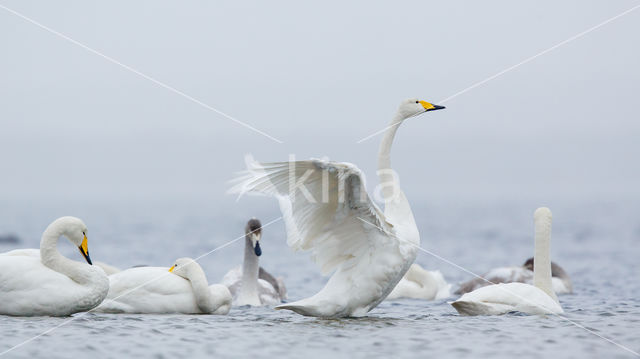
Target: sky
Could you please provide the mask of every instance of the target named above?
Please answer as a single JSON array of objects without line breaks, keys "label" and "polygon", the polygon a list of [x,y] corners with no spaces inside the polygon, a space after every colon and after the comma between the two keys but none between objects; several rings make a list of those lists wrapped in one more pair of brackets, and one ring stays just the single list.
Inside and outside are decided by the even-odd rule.
[{"label": "sky", "polygon": [[[292,153],[298,159],[325,157],[357,164],[368,176],[373,186],[380,135],[358,144],[359,140],[387,126],[401,100],[413,97],[436,103],[638,5],[638,1],[594,2],[433,1],[301,2],[168,1],[52,2],[0,0],[0,199],[20,200],[47,199],[156,198],[227,200],[228,181],[244,166],[243,156],[249,152],[261,161],[286,161]],[[551,198],[640,199],[640,124],[638,120],[640,8],[447,101],[445,109],[408,120],[399,129],[391,157],[404,191],[413,199],[547,199]],[[99,53],[95,53],[26,21],[3,7],[11,9]],[[284,142],[276,142],[201,105],[205,104]],[[108,57],[140,73],[135,73],[104,58]]]}]

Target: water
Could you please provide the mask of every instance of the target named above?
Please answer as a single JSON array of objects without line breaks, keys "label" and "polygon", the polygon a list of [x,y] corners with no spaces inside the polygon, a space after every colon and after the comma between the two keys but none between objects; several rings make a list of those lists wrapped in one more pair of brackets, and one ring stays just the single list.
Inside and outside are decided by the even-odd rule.
[{"label": "water", "polygon": [[[0,352],[46,331],[52,330],[10,352],[6,357],[153,357],[157,358],[229,356],[253,358],[277,356],[351,358],[380,357],[458,357],[531,358],[544,356],[557,358],[634,357],[631,353],[571,323],[567,319],[635,351],[640,351],[640,263],[640,229],[639,206],[631,202],[610,203],[558,201],[550,206],[554,213],[552,257],[568,271],[574,282],[575,294],[559,296],[565,317],[510,315],[491,317],[460,317],[445,300],[431,302],[416,300],[386,301],[364,318],[331,320],[314,319],[268,308],[234,308],[228,316],[180,315],[132,315],[78,314],[70,318],[22,318],[0,317]],[[23,240],[19,245],[0,243],[0,251],[21,247],[36,247],[42,230],[57,216],[71,214],[82,217],[89,226],[89,243],[92,259],[123,267],[139,264],[170,265],[178,256],[196,257],[240,236],[248,213],[257,215],[265,224],[280,215],[271,199],[250,200],[252,208],[248,212],[242,205],[195,202],[67,202],[59,204],[5,202],[0,204],[0,233],[19,233]],[[422,238],[423,247],[469,270],[480,273],[496,266],[520,264],[533,253],[532,213],[538,203],[521,202],[413,203]],[[292,300],[311,295],[321,288],[325,280],[305,253],[293,253],[285,246],[283,222],[277,221],[264,230],[261,264],[273,273],[284,277]],[[199,260],[210,282],[218,282],[227,271],[241,262],[243,241],[238,241]],[[455,284],[470,278],[470,274],[421,252],[417,260],[424,268],[441,270],[448,282]],[[61,241],[59,248],[69,257],[80,260],[78,250]]]}]

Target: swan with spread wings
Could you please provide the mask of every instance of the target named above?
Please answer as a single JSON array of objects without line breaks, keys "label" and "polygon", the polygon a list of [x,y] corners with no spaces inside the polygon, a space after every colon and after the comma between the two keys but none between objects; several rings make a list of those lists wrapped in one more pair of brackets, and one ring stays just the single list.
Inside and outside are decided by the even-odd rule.
[{"label": "swan with spread wings", "polygon": [[401,103],[381,142],[378,159],[378,174],[382,188],[381,193],[384,200],[384,212],[368,197],[364,184],[364,175],[354,164],[321,160],[296,161],[272,163],[259,163],[247,157],[247,170],[230,190],[231,193],[257,192],[276,197],[279,201],[286,228],[288,245],[295,250],[308,250],[325,275],[334,272],[323,289],[311,297],[277,306],[276,309],[287,309],[306,316],[329,318],[363,316],[378,305],[394,288],[415,259],[420,241],[418,230],[408,201],[399,187],[398,178],[391,169],[390,156],[392,142],[398,128],[406,119],[445,107],[410,98]]}]

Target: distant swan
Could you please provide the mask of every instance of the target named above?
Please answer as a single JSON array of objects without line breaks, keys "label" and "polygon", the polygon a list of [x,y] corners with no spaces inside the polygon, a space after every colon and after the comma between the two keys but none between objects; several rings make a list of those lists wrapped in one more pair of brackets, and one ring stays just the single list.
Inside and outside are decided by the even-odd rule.
[{"label": "distant swan", "polygon": [[[39,249],[21,249],[0,254],[0,314],[18,316],[67,316],[75,313],[89,310],[101,303],[106,296],[109,288],[109,282],[103,270],[91,264],[86,237],[87,227],[80,219],[73,217],[61,217],[50,224],[43,233]],[[60,236],[64,236],[77,246],[82,255],[89,264],[74,261],[66,258],[59,253],[56,246]]]},{"label": "distant swan", "polygon": [[260,242],[262,235],[262,226],[259,220],[255,219],[250,219],[245,228],[245,237],[244,260],[242,266],[228,272],[223,278],[222,283],[228,287],[233,296],[233,305],[237,306],[252,305],[250,306],[273,305],[280,304],[286,297],[286,289],[284,283],[280,278],[276,278],[259,266],[259,258],[262,253]]},{"label": "distant swan", "polygon": [[314,261],[319,265],[323,274],[333,273],[323,289],[312,297],[279,306],[275,309],[287,309],[303,315],[328,318],[363,316],[378,305],[393,289],[414,261],[421,241],[408,200],[400,189],[398,178],[391,169],[390,155],[392,143],[399,126],[405,119],[445,107],[411,98],[402,102],[382,140],[378,158],[378,173],[385,205],[384,214],[371,200],[366,192],[363,173],[354,164],[317,160],[271,163],[260,164],[249,160],[247,173],[230,192],[234,193],[259,192],[278,198],[285,222],[288,244],[295,250],[310,250]]},{"label": "distant swan", "polygon": [[165,314],[172,313],[195,314],[227,314],[231,306],[231,295],[226,286],[218,284],[209,286],[205,274],[198,263],[189,258],[181,258],[176,260],[174,265],[170,268],[162,267],[140,267],[127,269],[109,276],[110,287],[107,299],[94,311],[110,313],[132,313]]},{"label": "distant swan", "polygon": [[[493,283],[503,283],[520,282],[529,284],[533,284],[534,271],[534,262],[533,258],[529,258],[522,266],[506,267],[495,268],[482,275],[483,278],[488,280]],[[562,267],[551,261],[552,281],[552,285],[553,289],[556,294],[563,294],[572,293],[573,289],[571,279]],[[454,293],[460,295],[490,284],[486,281],[480,278],[475,278],[463,283]]]},{"label": "distant swan", "polygon": [[551,280],[550,241],[552,214],[548,208],[539,208],[534,212],[535,230],[535,259],[534,284],[517,283],[497,284],[486,286],[465,294],[457,300],[450,304],[462,315],[498,315],[513,312],[532,314],[564,313],[553,290]]},{"label": "distant swan", "polygon": [[442,274],[438,271],[428,271],[424,269],[419,265],[414,263],[389,295],[385,300],[393,300],[403,298],[407,298],[431,300],[436,300],[446,298],[450,296],[451,285],[447,284]]}]

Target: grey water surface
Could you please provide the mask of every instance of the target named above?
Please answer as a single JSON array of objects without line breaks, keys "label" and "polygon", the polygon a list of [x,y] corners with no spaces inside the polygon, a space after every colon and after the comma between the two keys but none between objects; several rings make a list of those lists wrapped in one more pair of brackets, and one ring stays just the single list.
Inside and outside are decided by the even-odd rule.
[{"label": "grey water surface", "polygon": [[[598,336],[605,337],[636,352],[640,351],[640,291],[639,276],[640,206],[633,202],[557,201],[551,207],[554,214],[552,256],[573,277],[575,293],[561,296],[560,301],[566,313],[562,316],[527,316],[515,314],[493,317],[460,317],[447,302],[454,298],[437,301],[405,300],[383,303],[363,318],[328,320],[309,318],[269,308],[235,308],[226,316],[198,315],[133,315],[77,314],[69,318],[28,318],[0,317],[0,352],[25,343],[7,353],[7,357],[80,357],[113,358],[145,357],[162,358],[230,357],[251,358],[284,356],[314,358],[422,357],[563,358],[626,358],[634,354]],[[169,266],[174,259],[184,256],[197,257],[241,236],[244,222],[251,215],[257,215],[264,223],[276,220],[264,229],[261,264],[274,274],[284,277],[291,301],[311,295],[321,288],[325,280],[306,253],[294,253],[286,246],[283,223],[278,218],[280,214],[272,200],[262,199],[249,211],[205,201],[155,202],[78,201],[59,204],[20,202],[0,203],[0,231],[18,233],[23,240],[21,247],[37,247],[41,232],[50,221],[61,215],[75,215],[84,219],[89,228],[89,246],[92,259],[124,268],[142,264]],[[413,202],[424,248],[470,271],[480,273],[497,266],[520,264],[533,253],[533,210],[544,203],[523,201],[460,203]],[[226,272],[241,262],[243,240],[228,245],[199,259],[211,283],[219,281]],[[428,269],[439,269],[453,285],[472,277],[461,269],[421,251],[416,261]],[[81,260],[77,250],[62,240],[58,248],[70,258]],[[14,245],[0,243],[0,251],[14,249]],[[24,342],[49,330],[32,341]]]}]

